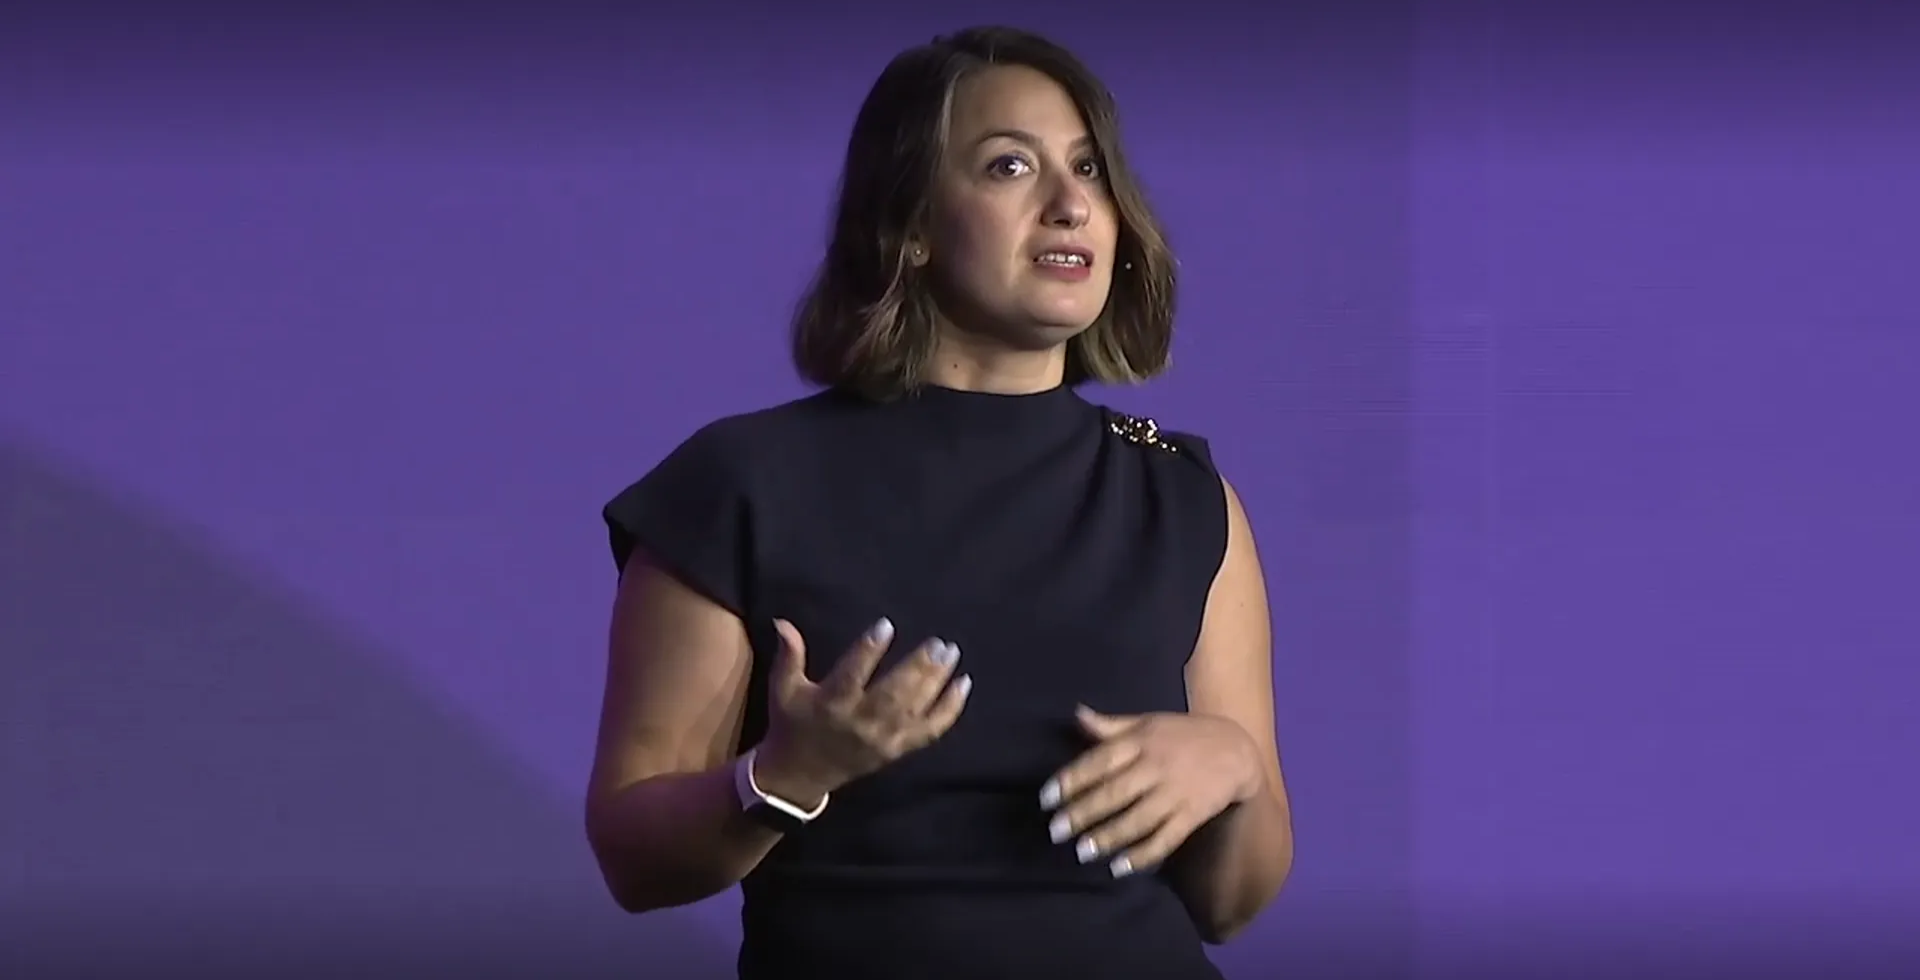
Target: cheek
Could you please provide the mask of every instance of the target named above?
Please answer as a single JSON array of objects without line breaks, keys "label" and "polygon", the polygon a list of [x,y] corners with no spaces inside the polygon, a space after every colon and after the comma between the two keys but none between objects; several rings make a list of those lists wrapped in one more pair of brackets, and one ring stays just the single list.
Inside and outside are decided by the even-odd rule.
[{"label": "cheek", "polygon": [[1103,200],[1096,208],[1093,224],[1096,226],[1094,232],[1100,239],[1100,244],[1110,250],[1117,246],[1119,234],[1119,218],[1117,210],[1111,202]]},{"label": "cheek", "polygon": [[1004,274],[1014,241],[1000,224],[987,215],[972,215],[952,221],[946,230],[944,251],[953,275],[962,281],[976,281],[984,279],[997,279]]}]

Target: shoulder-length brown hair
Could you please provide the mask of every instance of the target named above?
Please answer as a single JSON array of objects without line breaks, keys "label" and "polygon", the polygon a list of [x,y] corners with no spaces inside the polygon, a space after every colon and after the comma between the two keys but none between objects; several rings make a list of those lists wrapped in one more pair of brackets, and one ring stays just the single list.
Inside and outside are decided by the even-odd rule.
[{"label": "shoulder-length brown hair", "polygon": [[1068,343],[1066,382],[1136,383],[1159,374],[1168,364],[1175,304],[1176,264],[1165,237],[1122,153],[1114,101],[1108,89],[1069,50],[1034,34],[1000,26],[964,30],[901,53],[882,72],[861,106],[848,144],[833,229],[823,262],[796,312],[791,335],[793,361],[801,377],[814,384],[851,389],[886,400],[920,385],[936,343],[936,308],[922,271],[908,260],[909,237],[927,220],[930,191],[943,156],[956,87],[966,78],[989,67],[1019,65],[1038,70],[1058,82],[1077,105],[1089,129],[1119,221],[1118,251],[1108,303],[1095,323]]}]

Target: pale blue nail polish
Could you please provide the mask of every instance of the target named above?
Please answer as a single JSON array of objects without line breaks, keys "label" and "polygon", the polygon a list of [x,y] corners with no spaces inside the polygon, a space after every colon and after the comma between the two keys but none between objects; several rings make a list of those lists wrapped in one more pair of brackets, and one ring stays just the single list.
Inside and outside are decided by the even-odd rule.
[{"label": "pale blue nail polish", "polygon": [[1127,856],[1123,855],[1113,860],[1109,866],[1110,871],[1113,877],[1118,878],[1124,877],[1132,873],[1133,869],[1131,862]]},{"label": "pale blue nail polish", "polygon": [[888,642],[894,637],[895,627],[888,618],[883,617],[871,626],[867,634],[867,638],[870,642],[879,644]]},{"label": "pale blue nail polish", "polygon": [[954,682],[961,697],[967,696],[971,691],[973,684],[972,679],[970,675],[963,675]]},{"label": "pale blue nail polish", "polygon": [[1066,815],[1062,814],[1054,817],[1049,824],[1049,833],[1051,841],[1056,844],[1065,842],[1071,835],[1072,831],[1070,823]]},{"label": "pale blue nail polish", "polygon": [[1096,842],[1090,837],[1081,837],[1076,845],[1076,854],[1080,863],[1084,864],[1089,863],[1099,857],[1100,850]]},{"label": "pale blue nail polish", "polygon": [[1057,779],[1050,779],[1042,787],[1039,794],[1039,801],[1042,809],[1049,811],[1059,806],[1061,799],[1061,789]]},{"label": "pale blue nail polish", "polygon": [[957,661],[959,654],[957,646],[936,639],[931,653],[931,658],[936,665],[943,668],[950,667]]}]

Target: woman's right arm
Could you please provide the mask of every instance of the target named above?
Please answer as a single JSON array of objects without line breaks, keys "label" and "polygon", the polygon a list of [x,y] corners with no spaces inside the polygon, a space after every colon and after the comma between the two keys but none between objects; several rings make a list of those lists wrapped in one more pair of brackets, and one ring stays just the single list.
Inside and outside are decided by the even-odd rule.
[{"label": "woman's right arm", "polygon": [[[751,674],[752,648],[741,619],[649,563],[638,551],[628,561],[614,602],[605,690],[586,809],[586,832],[609,890],[623,910],[640,912],[692,903],[727,890],[751,872],[780,839],[780,834],[746,818],[733,788],[732,771]],[[827,790],[788,779],[784,773],[756,769],[757,782],[768,791],[797,802],[817,800]]]}]

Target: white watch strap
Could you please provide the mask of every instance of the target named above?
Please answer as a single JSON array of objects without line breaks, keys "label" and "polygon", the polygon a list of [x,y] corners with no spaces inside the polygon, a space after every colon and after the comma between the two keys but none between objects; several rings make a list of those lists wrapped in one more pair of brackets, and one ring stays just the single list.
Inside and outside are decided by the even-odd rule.
[{"label": "white watch strap", "polygon": [[830,801],[830,794],[824,794],[818,804],[809,810],[793,802],[768,793],[760,788],[754,775],[754,765],[757,755],[757,746],[743,755],[735,766],[735,788],[743,806],[764,804],[802,823],[810,822],[822,814]]}]

